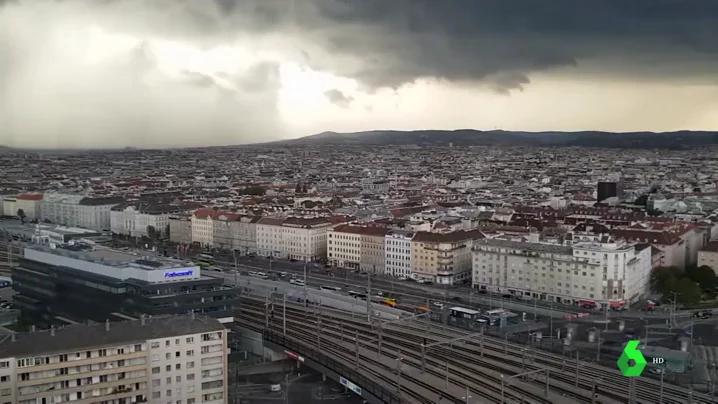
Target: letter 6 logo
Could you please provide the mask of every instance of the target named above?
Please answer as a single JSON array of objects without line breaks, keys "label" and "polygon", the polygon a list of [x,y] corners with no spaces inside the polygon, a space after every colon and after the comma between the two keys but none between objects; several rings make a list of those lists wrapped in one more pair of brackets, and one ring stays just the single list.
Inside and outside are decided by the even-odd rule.
[{"label": "letter 6 logo", "polygon": [[[642,352],[637,349],[640,342],[639,340],[630,340],[627,344],[617,362],[617,364],[623,375],[627,377],[635,377],[640,376],[646,366],[647,362],[642,353]],[[633,365],[630,364],[630,360],[634,361]]]}]

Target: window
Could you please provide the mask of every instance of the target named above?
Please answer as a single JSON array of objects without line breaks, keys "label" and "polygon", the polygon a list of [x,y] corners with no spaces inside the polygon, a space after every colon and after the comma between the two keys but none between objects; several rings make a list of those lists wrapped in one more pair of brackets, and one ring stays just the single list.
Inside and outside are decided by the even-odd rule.
[{"label": "window", "polygon": [[152,384],[153,387],[159,387],[161,384],[161,379],[153,379]]},{"label": "window", "polygon": [[4,376],[0,377],[0,382],[8,382],[10,380],[10,376]]},{"label": "window", "polygon": [[0,362],[0,368],[5,368],[9,367],[9,361],[4,361]]},{"label": "window", "polygon": [[159,354],[152,354],[152,361],[154,362],[159,361]]},{"label": "window", "polygon": [[160,372],[160,367],[153,367],[152,370],[152,374],[159,374]]},{"label": "window", "polygon": [[176,358],[180,357],[181,354],[180,351],[176,351],[175,353],[175,357],[178,357]]},{"label": "window", "polygon": [[194,380],[195,378],[195,374],[193,373],[191,373],[187,375],[187,380]]},{"label": "window", "polygon": [[152,349],[156,349],[159,348],[160,344],[160,343],[156,341],[151,343],[151,347]]},{"label": "window", "polygon": [[186,343],[189,344],[195,343],[194,342],[194,338],[192,337],[187,337],[186,339]]},{"label": "window", "polygon": [[191,362],[187,362],[187,369],[191,369],[194,368],[194,363],[192,360]]},{"label": "window", "polygon": [[171,365],[166,365],[166,372],[171,372],[172,368],[171,370]]},{"label": "window", "polygon": [[152,397],[154,399],[159,399],[161,395],[161,393],[159,392],[153,392]]},{"label": "window", "polygon": [[194,356],[194,351],[192,350],[187,350],[186,352],[186,356]]},{"label": "window", "polygon": [[171,358],[171,353],[166,353],[166,360],[170,360]]},{"label": "window", "polygon": [[141,344],[137,344],[135,345],[134,346],[134,351],[137,352],[142,351],[142,346]]}]

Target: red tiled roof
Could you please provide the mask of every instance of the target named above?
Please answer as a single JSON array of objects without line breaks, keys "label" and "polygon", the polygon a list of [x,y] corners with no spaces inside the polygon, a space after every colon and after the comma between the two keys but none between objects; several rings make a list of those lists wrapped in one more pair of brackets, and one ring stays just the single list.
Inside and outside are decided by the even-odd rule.
[{"label": "red tiled roof", "polygon": [[388,233],[389,229],[385,226],[368,224],[370,225],[346,224],[341,224],[343,225],[336,226],[333,231],[335,232],[346,233],[369,236],[384,237]]},{"label": "red tiled roof", "polygon": [[43,199],[43,195],[41,194],[19,194],[16,199],[19,200],[26,200],[39,201]]},{"label": "red tiled roof", "polygon": [[486,237],[480,230],[472,230],[468,231],[462,230],[446,233],[436,233],[420,231],[415,234],[412,241],[415,241],[429,243],[441,243],[458,242],[473,239],[482,239]]}]

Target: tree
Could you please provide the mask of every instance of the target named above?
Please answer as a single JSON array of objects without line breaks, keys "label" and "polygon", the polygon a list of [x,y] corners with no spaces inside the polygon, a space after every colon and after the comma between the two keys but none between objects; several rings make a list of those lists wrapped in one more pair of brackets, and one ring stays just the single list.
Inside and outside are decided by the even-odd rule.
[{"label": "tree", "polygon": [[22,223],[24,224],[25,223],[26,215],[23,209],[18,209],[17,212],[17,217],[20,218],[21,222]]},{"label": "tree", "polygon": [[685,273],[686,277],[695,282],[700,286],[701,290],[709,290],[714,288],[718,286],[716,281],[717,281],[716,275],[714,271],[711,267],[705,265],[700,267],[694,266],[688,267]]},{"label": "tree", "polygon": [[295,193],[300,193],[302,192],[301,183],[297,183],[295,190]]},{"label": "tree", "polygon": [[305,183],[302,188],[302,193],[304,193],[304,194],[308,193],[307,187]]},{"label": "tree", "polygon": [[673,290],[676,294],[677,303],[686,306],[698,304],[701,299],[701,290],[699,285],[695,282],[686,277],[685,276],[671,285]]},{"label": "tree", "polygon": [[168,223],[165,228],[165,238],[168,239],[170,238],[170,224]]},{"label": "tree", "polygon": [[157,232],[154,226],[148,225],[146,231],[147,229],[147,237],[151,240],[153,240],[157,238]]},{"label": "tree", "polygon": [[267,191],[263,188],[259,186],[253,186],[243,189],[240,193],[240,194],[245,195],[264,196],[266,192]]},{"label": "tree", "polygon": [[668,267],[657,267],[652,269],[650,276],[650,287],[653,292],[662,294],[668,298],[673,289],[673,287],[676,281],[682,277],[683,273],[681,269],[674,266]]}]

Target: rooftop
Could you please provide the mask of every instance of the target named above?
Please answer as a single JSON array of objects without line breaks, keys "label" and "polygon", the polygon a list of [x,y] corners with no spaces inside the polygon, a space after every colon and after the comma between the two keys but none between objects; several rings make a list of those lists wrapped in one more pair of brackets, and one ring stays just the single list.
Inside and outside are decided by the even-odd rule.
[{"label": "rooftop", "polygon": [[[92,246],[81,244],[62,246],[55,248],[43,245],[34,245],[26,246],[26,250],[31,250],[99,264],[106,266],[121,268],[131,267],[150,271],[155,270],[163,270],[175,268],[183,268],[196,265],[193,263],[162,256],[154,254],[148,251],[135,252],[118,250],[100,246]],[[26,252],[26,258],[30,256]]]},{"label": "rooftop", "polygon": [[131,321],[92,325],[78,324],[52,330],[17,333],[12,337],[7,335],[0,343],[0,358],[33,356],[37,356],[55,353],[76,351],[137,342],[183,335],[196,334],[224,330],[225,328],[218,320],[206,317],[183,316],[156,317]]},{"label": "rooftop", "polygon": [[526,250],[551,253],[567,255],[572,255],[573,251],[571,247],[554,244],[538,243],[523,242],[495,239],[483,239],[474,244],[476,248],[483,245],[524,250]]}]

